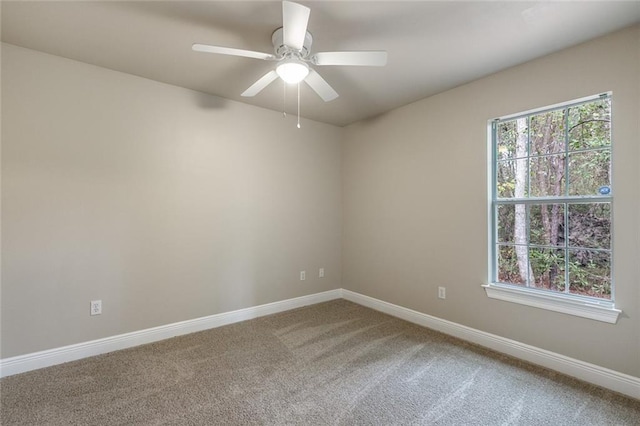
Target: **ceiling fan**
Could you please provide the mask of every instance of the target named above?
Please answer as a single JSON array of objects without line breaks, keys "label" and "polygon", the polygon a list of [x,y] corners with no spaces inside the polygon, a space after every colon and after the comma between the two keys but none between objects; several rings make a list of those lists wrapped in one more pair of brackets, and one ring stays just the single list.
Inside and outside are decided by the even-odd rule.
[{"label": "ceiling fan", "polygon": [[201,44],[193,44],[192,49],[195,51],[245,57],[273,61],[277,61],[276,67],[261,77],[240,95],[246,97],[252,97],[256,95],[272,82],[279,77],[286,82],[295,84],[304,81],[326,102],[337,98],[338,94],[309,64],[319,66],[336,65],[359,66],[386,66],[387,58],[387,51],[348,51],[311,53],[312,37],[307,28],[310,12],[308,7],[289,1],[283,1],[283,26],[275,30],[272,35],[272,43],[274,47],[274,54],[217,46]]}]

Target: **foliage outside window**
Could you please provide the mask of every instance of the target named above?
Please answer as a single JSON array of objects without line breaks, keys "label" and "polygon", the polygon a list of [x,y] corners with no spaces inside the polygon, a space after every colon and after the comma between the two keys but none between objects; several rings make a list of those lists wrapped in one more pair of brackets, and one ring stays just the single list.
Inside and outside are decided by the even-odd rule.
[{"label": "foliage outside window", "polygon": [[585,297],[612,300],[612,243],[611,132],[611,99],[608,94],[555,108],[496,120],[492,124],[493,180],[492,197],[493,227],[493,282],[577,297]]}]

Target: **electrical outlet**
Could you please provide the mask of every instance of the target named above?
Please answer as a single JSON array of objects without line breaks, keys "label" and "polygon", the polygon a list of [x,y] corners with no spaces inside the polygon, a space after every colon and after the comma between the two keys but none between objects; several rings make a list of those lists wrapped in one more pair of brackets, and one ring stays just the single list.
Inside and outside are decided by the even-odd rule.
[{"label": "electrical outlet", "polygon": [[319,278],[324,278],[325,274],[325,272],[324,268],[320,268],[319,271]]},{"label": "electrical outlet", "polygon": [[306,280],[306,271],[300,271],[300,280],[302,281]]},{"label": "electrical outlet", "polygon": [[444,287],[438,287],[438,298],[443,299],[447,298],[446,297],[446,288]]},{"label": "electrical outlet", "polygon": [[101,300],[94,300],[90,302],[90,316],[99,315],[102,313],[102,307]]}]

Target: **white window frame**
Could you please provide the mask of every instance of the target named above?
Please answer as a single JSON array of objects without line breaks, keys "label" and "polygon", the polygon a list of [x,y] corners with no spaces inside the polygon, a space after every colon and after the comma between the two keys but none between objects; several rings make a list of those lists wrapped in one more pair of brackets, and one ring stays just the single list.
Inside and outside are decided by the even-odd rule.
[{"label": "white window frame", "polygon": [[[488,207],[488,233],[489,248],[488,283],[483,286],[489,298],[505,301],[567,314],[599,321],[615,324],[622,311],[615,307],[613,288],[611,300],[592,298],[520,286],[499,283],[494,281],[496,264],[496,225],[494,215],[494,204],[496,200],[494,193],[496,184],[495,177],[496,162],[494,142],[494,123],[498,120],[502,121],[559,109],[600,99],[604,97],[611,97],[611,92],[591,96],[541,108],[513,114],[488,121]],[[605,197],[583,197],[595,203],[600,198],[613,206],[613,197],[610,195]],[[562,198],[558,197],[557,201],[562,202]],[[611,246],[613,249],[613,237]],[[536,199],[531,199],[532,203]]]}]

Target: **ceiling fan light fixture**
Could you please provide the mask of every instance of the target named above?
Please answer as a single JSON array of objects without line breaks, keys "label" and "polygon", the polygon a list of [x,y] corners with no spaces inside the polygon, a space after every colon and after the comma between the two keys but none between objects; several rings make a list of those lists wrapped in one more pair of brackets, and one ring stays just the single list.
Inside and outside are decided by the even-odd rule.
[{"label": "ceiling fan light fixture", "polygon": [[281,79],[288,83],[293,84],[298,83],[306,78],[309,73],[309,68],[307,64],[300,60],[296,59],[289,59],[281,62],[276,68],[276,72]]},{"label": "ceiling fan light fixture", "polygon": [[254,97],[279,77],[288,84],[298,84],[298,105],[300,93],[299,82],[304,81],[323,101],[328,102],[337,98],[338,94],[313,68],[317,66],[332,66],[336,65],[359,66],[384,66],[387,62],[387,53],[383,51],[353,51],[321,52],[311,53],[313,38],[308,29],[310,8],[290,0],[284,0],[282,4],[282,27],[276,29],[271,36],[271,40],[275,54],[266,53],[228,47],[202,44],[195,43],[192,47],[193,51],[252,58],[271,61],[277,61],[275,69],[271,69],[240,95],[244,97]]}]

